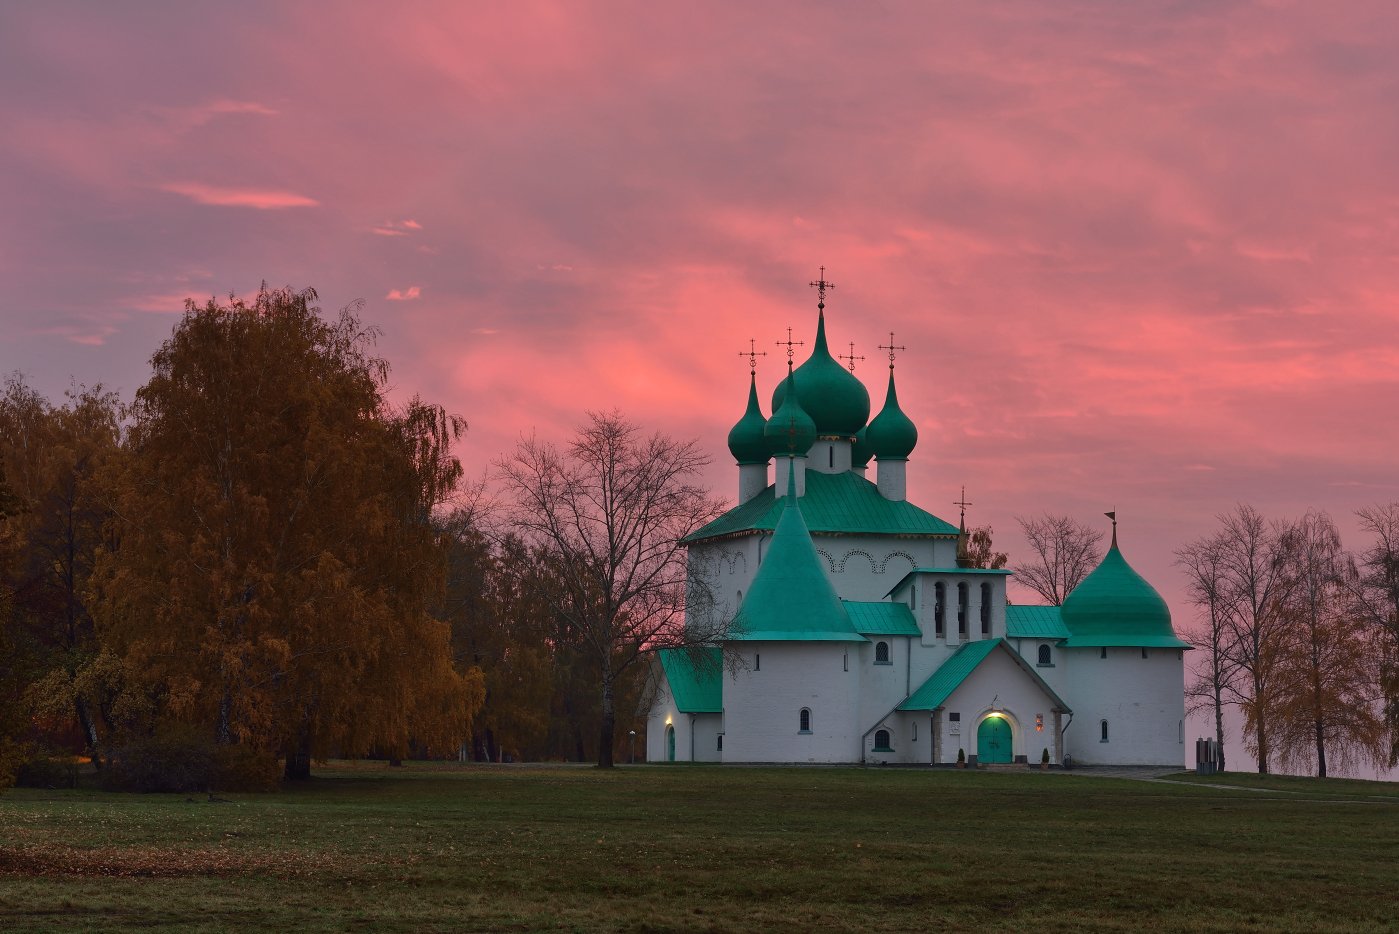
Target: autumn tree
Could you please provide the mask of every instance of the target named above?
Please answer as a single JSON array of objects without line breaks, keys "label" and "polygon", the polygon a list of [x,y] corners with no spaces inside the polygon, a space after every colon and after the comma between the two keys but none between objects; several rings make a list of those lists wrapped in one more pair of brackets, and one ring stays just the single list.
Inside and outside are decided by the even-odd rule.
[{"label": "autumn tree", "polygon": [[[22,734],[26,722],[22,714],[21,696],[25,685],[13,618],[10,611],[12,592],[0,577],[0,792],[12,785],[24,754]],[[10,547],[9,522],[22,510],[22,505],[11,489],[6,477],[4,460],[0,458],[0,570],[5,570],[14,556]]]},{"label": "autumn tree", "polygon": [[1276,724],[1275,747],[1280,764],[1290,769],[1307,768],[1325,779],[1331,763],[1345,773],[1382,760],[1385,732],[1378,709],[1377,668],[1374,663],[1373,642],[1349,598],[1347,579],[1353,572],[1335,526],[1326,514],[1309,510],[1289,531],[1284,549],[1288,579],[1286,608],[1287,626],[1281,656],[1281,684],[1273,717]]},{"label": "autumn tree", "polygon": [[564,449],[532,437],[521,441],[513,454],[497,463],[499,477],[510,498],[507,517],[516,532],[552,560],[561,585],[554,608],[594,671],[600,703],[598,763],[601,768],[613,765],[618,680],[648,651],[706,635],[686,631],[683,625],[687,585],[685,537],[719,514],[722,508],[696,480],[708,461],[693,441],[677,441],[661,433],[646,435],[635,425],[616,413],[592,413]]},{"label": "autumn tree", "polygon": [[1231,659],[1230,644],[1230,609],[1226,602],[1224,571],[1224,544],[1220,533],[1202,538],[1175,550],[1176,563],[1186,573],[1188,598],[1203,616],[1204,628],[1191,634],[1190,641],[1200,652],[1201,665],[1186,691],[1190,712],[1208,708],[1213,715],[1215,736],[1219,751],[1219,770],[1225,771],[1225,708],[1231,704],[1237,669]]},{"label": "autumn tree", "polygon": [[187,304],[183,318],[152,359],[153,376],[136,394],[126,459],[114,499],[119,544],[98,567],[99,625],[161,717],[203,726],[218,744],[241,743],[285,757],[288,778],[306,775],[310,757],[371,751],[401,757],[411,745],[455,752],[480,701],[480,674],[453,668],[448,627],[428,613],[443,584],[445,549],[432,512],[455,488],[461,468],[449,451],[464,423],[417,399],[398,410],[384,396],[388,365],[371,353],[375,335],[347,308],[334,321],[321,318],[313,290],[262,289],[253,302]]},{"label": "autumn tree", "polygon": [[1060,605],[1080,582],[1097,566],[1102,556],[1100,546],[1104,533],[1068,516],[1047,514],[1032,518],[1016,517],[1031,552],[1031,560],[1012,568],[1016,582],[1031,589],[1051,605]]},{"label": "autumn tree", "polygon": [[993,530],[990,525],[968,529],[967,557],[969,561],[968,567],[986,569],[1004,569],[1008,562],[1008,557],[1006,553],[994,551],[992,538]]},{"label": "autumn tree", "polygon": [[20,506],[5,531],[14,559],[5,570],[5,582],[12,595],[8,607],[18,631],[23,632],[35,656],[35,680],[25,695],[36,720],[56,735],[77,732],[90,755],[100,764],[101,734],[116,675],[110,659],[101,656],[88,600],[89,581],[99,549],[106,545],[106,526],[109,514],[105,475],[120,453],[122,405],[117,397],[99,387],[70,389],[63,404],[55,406],[17,377],[11,377],[0,395],[0,457],[8,463],[13,495]]},{"label": "autumn tree", "polygon": [[1351,586],[1354,607],[1370,628],[1373,640],[1382,713],[1388,734],[1387,765],[1392,768],[1399,764],[1399,501],[1358,510],[1361,529],[1373,536],[1370,546],[1358,556],[1357,571]]}]

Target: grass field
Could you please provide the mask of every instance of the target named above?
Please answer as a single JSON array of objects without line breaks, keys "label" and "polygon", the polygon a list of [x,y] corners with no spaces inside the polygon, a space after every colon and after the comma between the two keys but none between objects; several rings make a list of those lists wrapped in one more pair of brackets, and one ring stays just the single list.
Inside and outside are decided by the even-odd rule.
[{"label": "grass field", "polygon": [[1239,791],[1207,787],[1186,776],[1171,784],[1039,773],[867,769],[668,767],[618,768],[412,765],[392,770],[373,762],[321,767],[307,786],[271,795],[230,795],[227,803],[183,796],[13,790],[0,798],[0,931],[88,930],[489,931],[1009,930],[1368,931],[1399,930],[1399,785],[1216,775],[1211,784],[1239,784]]}]

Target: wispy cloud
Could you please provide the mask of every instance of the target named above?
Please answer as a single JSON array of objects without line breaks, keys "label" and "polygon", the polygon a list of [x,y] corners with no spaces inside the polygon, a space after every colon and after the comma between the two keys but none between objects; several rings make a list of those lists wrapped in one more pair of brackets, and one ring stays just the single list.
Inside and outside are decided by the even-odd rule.
[{"label": "wispy cloud", "polygon": [[422,230],[422,225],[412,218],[399,221],[387,221],[370,229],[376,235],[391,237],[398,237],[407,236],[411,232]]},{"label": "wispy cloud", "polygon": [[386,296],[386,300],[397,301],[404,301],[413,300],[419,298],[421,294],[421,288],[418,286],[411,286],[405,290],[393,289],[388,292]]},{"label": "wispy cloud", "polygon": [[274,210],[303,207],[314,207],[319,205],[318,201],[310,197],[292,192],[272,189],[224,187],[191,182],[162,184],[161,190],[181,195],[201,204],[216,206],[241,207],[263,210]]}]

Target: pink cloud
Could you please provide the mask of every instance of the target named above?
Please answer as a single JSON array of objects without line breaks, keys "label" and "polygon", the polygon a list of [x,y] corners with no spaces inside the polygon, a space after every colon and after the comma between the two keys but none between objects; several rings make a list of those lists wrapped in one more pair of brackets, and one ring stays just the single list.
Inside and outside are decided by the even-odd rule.
[{"label": "pink cloud", "polygon": [[319,204],[317,200],[292,192],[268,189],[223,187],[197,183],[172,183],[161,186],[162,190],[184,196],[200,204],[216,206],[246,207],[261,210],[275,210],[302,207],[313,207]]},{"label": "pink cloud", "polygon": [[405,290],[393,289],[388,292],[386,296],[386,300],[397,301],[407,301],[417,299],[421,296],[421,288],[418,286],[411,286]]}]

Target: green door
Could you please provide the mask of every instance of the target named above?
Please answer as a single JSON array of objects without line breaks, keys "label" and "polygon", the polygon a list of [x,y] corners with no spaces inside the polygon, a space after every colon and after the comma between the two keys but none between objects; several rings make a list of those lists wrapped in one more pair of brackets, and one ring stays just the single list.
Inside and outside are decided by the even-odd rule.
[{"label": "green door", "polygon": [[1010,725],[1003,717],[994,716],[984,719],[978,728],[977,745],[978,763],[985,764],[1008,763],[1012,762],[1012,741]]},{"label": "green door", "polygon": [[675,740],[675,731],[673,726],[668,726],[666,730],[667,761],[674,762],[676,757]]}]

